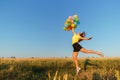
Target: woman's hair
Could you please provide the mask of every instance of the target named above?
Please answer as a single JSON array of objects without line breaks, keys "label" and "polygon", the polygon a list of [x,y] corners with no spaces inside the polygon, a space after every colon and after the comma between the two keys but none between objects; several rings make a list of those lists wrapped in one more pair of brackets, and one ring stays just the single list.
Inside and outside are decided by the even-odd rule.
[{"label": "woman's hair", "polygon": [[[84,32],[80,33],[80,35],[81,37],[85,37],[87,35],[85,34],[87,33]],[[82,41],[82,39],[80,39],[78,42]]]},{"label": "woman's hair", "polygon": [[87,35],[85,34],[87,33],[84,32],[80,33],[81,38],[82,37],[85,37]]}]

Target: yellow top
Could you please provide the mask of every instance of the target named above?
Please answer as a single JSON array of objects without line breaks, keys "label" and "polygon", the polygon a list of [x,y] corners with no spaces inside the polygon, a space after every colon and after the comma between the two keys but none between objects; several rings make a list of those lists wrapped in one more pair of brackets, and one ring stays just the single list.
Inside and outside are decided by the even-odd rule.
[{"label": "yellow top", "polygon": [[79,41],[81,37],[75,33],[74,32],[72,39],[72,44],[79,42]]}]

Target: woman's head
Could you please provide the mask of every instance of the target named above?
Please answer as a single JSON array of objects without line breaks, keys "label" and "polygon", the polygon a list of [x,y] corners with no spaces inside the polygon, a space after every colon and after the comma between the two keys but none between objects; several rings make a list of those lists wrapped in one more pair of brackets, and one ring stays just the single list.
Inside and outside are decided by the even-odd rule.
[{"label": "woman's head", "polygon": [[85,37],[86,35],[86,33],[85,32],[79,33],[81,32],[77,33],[82,37]]},{"label": "woman's head", "polygon": [[[82,37],[85,37],[86,35],[86,33],[84,32],[81,33],[80,31],[78,34],[79,35]],[[83,40],[81,38],[78,42],[79,42]]]}]

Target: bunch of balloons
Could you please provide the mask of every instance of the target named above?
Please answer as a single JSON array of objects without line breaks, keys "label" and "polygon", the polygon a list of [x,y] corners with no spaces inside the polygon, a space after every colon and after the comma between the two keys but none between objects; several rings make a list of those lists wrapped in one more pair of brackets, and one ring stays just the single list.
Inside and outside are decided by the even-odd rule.
[{"label": "bunch of balloons", "polygon": [[64,24],[64,30],[68,30],[69,31],[73,28],[77,28],[77,25],[81,24],[80,23],[78,16],[79,15],[74,14],[76,15],[71,16],[70,15]]}]

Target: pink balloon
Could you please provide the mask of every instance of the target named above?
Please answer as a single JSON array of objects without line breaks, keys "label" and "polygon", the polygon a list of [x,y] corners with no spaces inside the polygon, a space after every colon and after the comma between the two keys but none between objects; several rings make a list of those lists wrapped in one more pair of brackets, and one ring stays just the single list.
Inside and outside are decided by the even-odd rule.
[{"label": "pink balloon", "polygon": [[72,16],[67,17],[70,19],[72,19]]},{"label": "pink balloon", "polygon": [[70,22],[73,23],[75,22],[71,19]]}]

